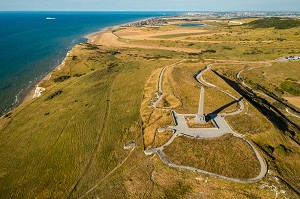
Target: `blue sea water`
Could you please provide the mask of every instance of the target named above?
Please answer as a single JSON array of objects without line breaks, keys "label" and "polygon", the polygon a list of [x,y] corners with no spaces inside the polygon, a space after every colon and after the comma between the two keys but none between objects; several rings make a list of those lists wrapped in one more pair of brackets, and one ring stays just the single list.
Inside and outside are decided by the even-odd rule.
[{"label": "blue sea water", "polygon": [[[125,23],[146,18],[167,15],[174,15],[179,13],[169,12],[165,13],[159,12],[0,12],[0,116],[8,111],[19,103],[33,86],[36,83],[57,66],[64,58],[66,54],[75,44],[87,41],[84,37],[86,35],[106,27]],[[47,17],[55,18],[55,20],[46,20]]]}]

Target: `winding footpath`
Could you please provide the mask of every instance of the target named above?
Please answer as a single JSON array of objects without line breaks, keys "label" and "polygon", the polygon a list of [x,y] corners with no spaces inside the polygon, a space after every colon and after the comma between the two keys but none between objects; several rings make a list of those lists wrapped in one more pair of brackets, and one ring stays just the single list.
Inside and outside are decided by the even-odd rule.
[{"label": "winding footpath", "polygon": [[156,92],[156,97],[154,102],[152,102],[151,107],[154,109],[158,108],[157,105],[161,100],[162,100],[163,96],[162,86],[163,76],[167,67],[171,67],[180,63],[184,61],[184,59],[183,59],[179,61],[167,66],[163,67],[160,73],[158,83],[158,88]]},{"label": "winding footpath", "polygon": [[[236,78],[241,80],[243,82],[241,82],[243,86],[251,90],[256,94],[259,94],[267,98],[274,100],[277,100],[272,97],[260,91],[255,90],[247,84],[245,83],[244,79],[239,76],[243,73],[243,72],[248,71],[259,68],[261,68],[261,66],[259,67],[252,67],[247,69],[241,70],[238,74],[237,72]],[[285,106],[285,110],[288,115],[298,118],[300,118],[300,116],[294,113],[290,112],[287,106]],[[275,61],[279,62],[286,62],[286,59],[280,58]],[[270,62],[263,62],[267,64],[267,67],[271,67],[272,65],[272,63]]]},{"label": "winding footpath", "polygon": [[[243,135],[237,133],[233,131],[227,123],[224,118],[227,116],[239,114],[244,111],[244,105],[242,101],[234,96],[228,92],[210,83],[205,81],[202,76],[214,64],[209,64],[204,69],[195,74],[195,78],[199,83],[208,87],[211,87],[227,95],[235,100],[239,104],[239,108],[235,112],[218,114],[213,114],[209,115],[216,127],[214,128],[189,128],[185,119],[187,116],[193,117],[197,114],[178,114],[173,110],[171,111],[173,118],[175,126],[170,126],[158,129],[161,132],[167,130],[172,130],[173,134],[169,141],[164,144],[163,146],[156,148],[149,149],[144,151],[146,155],[150,155],[156,152],[159,156],[162,161],[170,167],[192,171],[213,176],[227,180],[235,182],[248,183],[255,182],[261,180],[266,174],[268,169],[265,161],[260,154],[253,144],[244,138]],[[172,143],[174,139],[178,136],[186,136],[195,138],[199,139],[204,138],[213,138],[221,136],[225,134],[230,134],[246,142],[253,151],[256,157],[259,162],[261,167],[260,172],[256,177],[249,179],[240,179],[232,178],[209,172],[199,169],[187,166],[177,165],[169,161],[166,156],[163,152],[163,149]],[[158,92],[160,93],[160,97],[157,97],[157,101],[154,103],[155,105],[161,100],[163,95],[162,86],[162,78],[165,71],[167,67],[164,67],[161,72],[158,85]],[[154,105],[153,108],[157,108]]]}]

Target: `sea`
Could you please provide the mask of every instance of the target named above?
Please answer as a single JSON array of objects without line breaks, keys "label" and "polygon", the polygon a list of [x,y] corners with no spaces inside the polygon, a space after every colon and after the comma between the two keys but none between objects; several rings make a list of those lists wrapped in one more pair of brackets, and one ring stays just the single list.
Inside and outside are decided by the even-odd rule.
[{"label": "sea", "polygon": [[92,33],[111,26],[127,23],[133,21],[154,17],[178,15],[178,12],[0,12],[0,116],[9,111],[19,104],[34,86],[38,82],[58,65],[62,62],[68,51],[75,45],[82,42],[86,42],[85,36]]}]

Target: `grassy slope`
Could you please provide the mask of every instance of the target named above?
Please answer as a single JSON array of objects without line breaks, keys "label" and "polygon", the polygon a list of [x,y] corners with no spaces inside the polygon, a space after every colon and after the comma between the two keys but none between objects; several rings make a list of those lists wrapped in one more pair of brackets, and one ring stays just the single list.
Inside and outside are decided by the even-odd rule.
[{"label": "grassy slope", "polygon": [[[88,73],[80,77],[73,77],[56,85],[50,82],[42,83],[49,86],[41,98],[27,102],[14,110],[11,119],[1,118],[1,124],[5,127],[1,129],[0,158],[1,177],[0,179],[2,198],[18,197],[29,198],[34,196],[39,198],[50,197],[75,197],[93,184],[122,160],[128,152],[123,150],[123,144],[139,136],[141,128],[139,108],[141,102],[144,83],[155,65],[160,66],[159,61],[151,61],[124,55],[113,56],[108,52],[87,51],[81,46],[82,50],[72,50],[79,57],[75,60],[68,59],[65,68],[53,74],[53,78],[70,73]],[[44,101],[48,96],[59,90],[63,92],[50,100]],[[118,65],[112,68],[108,68],[109,63],[118,61]],[[89,57],[100,58],[103,62],[90,61]],[[167,62],[162,60],[162,64]]]}]

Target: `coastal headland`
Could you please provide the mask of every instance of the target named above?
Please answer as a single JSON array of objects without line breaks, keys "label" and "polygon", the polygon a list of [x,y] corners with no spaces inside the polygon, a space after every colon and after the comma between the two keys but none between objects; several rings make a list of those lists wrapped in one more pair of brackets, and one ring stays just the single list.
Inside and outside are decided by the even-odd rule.
[{"label": "coastal headland", "polygon": [[[299,86],[300,78],[299,73],[300,61],[289,59],[289,56],[298,56],[300,45],[298,19],[286,18],[273,18],[273,27],[265,27],[261,20],[270,20],[262,18],[213,18],[187,15],[183,16],[148,19],[108,28],[87,36],[88,42],[76,45],[67,55],[64,61],[40,82],[27,100],[0,118],[0,198],[275,198],[297,198],[300,190],[300,161],[299,108],[297,101],[300,95]],[[203,124],[196,124],[193,116],[197,113],[199,104],[199,92],[203,85],[205,89],[204,112],[210,119]],[[222,131],[221,136],[209,136],[205,129],[211,129],[215,132]],[[280,27],[282,20],[286,20],[288,26]],[[180,119],[181,128],[175,118]],[[183,129],[191,132],[178,132]]]}]

